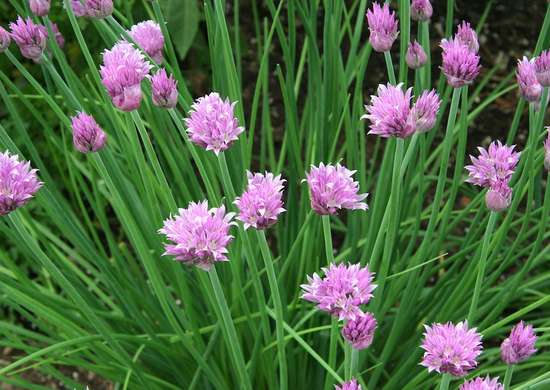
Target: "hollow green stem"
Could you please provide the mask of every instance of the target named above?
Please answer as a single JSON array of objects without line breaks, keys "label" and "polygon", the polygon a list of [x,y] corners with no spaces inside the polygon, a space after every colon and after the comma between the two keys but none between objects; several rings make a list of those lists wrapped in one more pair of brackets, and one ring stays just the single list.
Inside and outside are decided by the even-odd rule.
[{"label": "hollow green stem", "polygon": [[358,368],[359,354],[359,350],[355,349],[356,348],[351,348],[351,354],[350,361],[351,359],[350,366],[350,379],[354,378],[355,377],[359,374]]},{"label": "hollow green stem", "polygon": [[504,386],[504,390],[506,390],[510,389],[510,386],[514,368],[514,365],[507,365],[503,384]]},{"label": "hollow green stem", "polygon": [[[332,241],[332,237],[330,223],[330,215],[323,215],[322,218],[323,233],[325,245],[325,251],[328,265],[334,263],[334,257]],[[338,327],[336,319],[332,318],[330,337],[329,352],[329,362],[328,362],[331,367],[334,367],[336,363],[337,341],[338,337]],[[332,384],[332,377],[328,374],[325,381],[325,389],[330,388]]]},{"label": "hollow green stem", "polygon": [[334,257],[332,239],[330,224],[330,215],[323,215],[322,218],[323,233],[325,246],[325,251],[327,262],[329,264],[334,263]]},{"label": "hollow green stem", "polygon": [[396,78],[394,69],[392,61],[390,52],[388,51],[384,52],[384,56],[389,80],[392,85],[396,85]]},{"label": "hollow green stem", "polygon": [[451,375],[445,373],[445,374],[442,375],[440,383],[439,390],[448,390],[451,380]]}]

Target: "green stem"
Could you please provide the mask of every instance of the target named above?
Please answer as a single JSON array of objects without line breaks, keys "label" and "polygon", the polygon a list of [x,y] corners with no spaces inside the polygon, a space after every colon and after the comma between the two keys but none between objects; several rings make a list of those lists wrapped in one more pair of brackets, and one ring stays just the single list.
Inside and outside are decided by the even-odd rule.
[{"label": "green stem", "polygon": [[442,375],[440,384],[439,389],[440,390],[448,390],[451,380],[451,375],[446,373]]},{"label": "green stem", "polygon": [[[334,263],[334,257],[332,241],[332,237],[330,223],[330,215],[323,215],[322,218],[323,233],[325,245],[325,251],[328,265]],[[328,364],[332,367],[334,367],[336,363],[337,341],[338,339],[338,325],[336,319],[332,318],[331,321],[330,343],[329,346],[329,359]],[[325,382],[325,389],[329,389],[332,384],[332,379],[330,375],[327,375]]]},{"label": "green stem", "polygon": [[235,199],[236,195],[235,191],[229,172],[224,152],[220,152],[218,155],[218,160],[219,166],[221,173],[223,184],[229,198],[228,200],[231,202]]},{"label": "green stem", "polygon": [[333,248],[331,231],[330,224],[330,215],[323,215],[322,218],[323,231],[325,247],[325,252],[328,264],[334,263],[334,255]]},{"label": "green stem", "polygon": [[389,51],[385,52],[384,51],[384,56],[389,80],[392,85],[396,85],[396,78],[394,69],[391,57],[391,53]]},{"label": "green stem", "polygon": [[503,384],[504,386],[504,390],[509,390],[513,373],[514,367],[514,365],[507,365],[507,369],[506,370]]},{"label": "green stem", "polygon": [[355,377],[359,374],[358,368],[359,354],[359,350],[355,349],[356,348],[351,348],[350,376],[350,380],[351,379]]}]

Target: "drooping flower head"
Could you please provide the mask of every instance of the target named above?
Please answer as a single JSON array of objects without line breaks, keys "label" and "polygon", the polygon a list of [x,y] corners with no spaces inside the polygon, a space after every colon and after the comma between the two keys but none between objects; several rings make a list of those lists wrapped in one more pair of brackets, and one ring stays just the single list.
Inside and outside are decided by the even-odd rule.
[{"label": "drooping flower head", "polygon": [[545,141],[544,142],[544,149],[545,153],[544,164],[546,170],[550,172],[550,128],[546,126],[547,133],[547,137]]},{"label": "drooping flower head", "polygon": [[154,105],[164,108],[173,108],[177,105],[178,95],[177,82],[172,75],[168,76],[164,68],[162,68],[151,78],[152,98]]},{"label": "drooping flower head", "polygon": [[235,224],[232,220],[235,213],[226,213],[224,206],[208,209],[208,201],[197,203],[191,202],[186,209],[179,209],[179,214],[166,220],[163,227],[159,232],[165,235],[171,243],[165,245],[166,252],[163,254],[173,256],[177,260],[189,265],[194,265],[204,270],[210,270],[216,261],[227,261],[227,247],[233,238],[229,233],[230,227]]},{"label": "drooping flower head", "polygon": [[7,151],[3,153],[0,152],[0,216],[6,215],[12,211],[25,205],[41,187],[43,183],[39,181],[36,173],[37,169],[31,169],[29,161],[19,161],[18,155],[10,155]]},{"label": "drooping flower head", "polygon": [[244,128],[238,125],[238,121],[234,114],[234,107],[236,102],[231,103],[228,99],[222,100],[218,93],[213,92],[208,95],[198,98],[193,104],[189,113],[189,117],[184,120],[187,126],[187,132],[191,141],[207,150],[212,150],[217,154],[222,151],[227,150],[244,130]]},{"label": "drooping flower head", "polygon": [[86,16],[93,18],[100,19],[105,18],[109,16],[113,13],[114,6],[113,5],[113,0],[84,0],[85,6],[85,10]]},{"label": "drooping flower head", "polygon": [[322,215],[337,214],[340,209],[356,209],[367,210],[368,206],[364,200],[368,195],[367,193],[359,194],[359,184],[351,178],[355,172],[350,170],[339,164],[333,165],[320,163],[319,167],[311,166],[310,171],[306,175],[306,180],[309,186],[311,205],[312,209],[318,214]]},{"label": "drooping flower head", "polygon": [[427,56],[422,46],[415,40],[415,41],[409,43],[406,55],[406,62],[408,66],[412,69],[417,69],[421,67],[425,64],[427,60]]},{"label": "drooping flower head", "polygon": [[479,49],[479,43],[477,34],[471,27],[469,22],[463,21],[458,27],[457,32],[454,38],[470,49],[473,53],[478,53]]},{"label": "drooping flower head", "polygon": [[159,24],[151,20],[147,20],[139,23],[133,26],[128,33],[137,44],[159,65],[163,60],[164,37]]},{"label": "drooping flower head", "polygon": [[11,42],[11,38],[9,32],[0,26],[0,53],[3,53],[9,46]]},{"label": "drooping flower head", "polygon": [[239,211],[237,218],[244,223],[244,229],[251,227],[261,230],[269,227],[276,223],[279,214],[286,211],[283,207],[282,193],[285,180],[281,179],[281,175],[275,176],[271,173],[264,174],[247,172],[248,186],[243,194],[234,201]]},{"label": "drooping flower head", "polygon": [[342,335],[352,346],[355,350],[360,350],[368,348],[372,343],[374,337],[374,333],[377,326],[377,322],[374,316],[369,311],[356,316],[355,320],[348,320],[342,329]]},{"label": "drooping flower head", "polygon": [[442,70],[446,77],[448,84],[455,88],[458,88],[472,83],[479,73],[481,67],[479,63],[480,57],[468,47],[456,38],[447,40],[443,39],[440,46],[443,50],[442,59]]},{"label": "drooping flower head", "polygon": [[388,4],[386,2],[382,7],[378,2],[374,2],[372,8],[367,11],[367,20],[370,33],[369,40],[374,50],[380,52],[384,52],[389,51],[398,35],[398,22],[395,15],[395,12],[391,11]]},{"label": "drooping flower head", "polygon": [[41,17],[46,16],[49,12],[51,4],[51,0],[29,0],[29,6],[32,13],[37,16]]},{"label": "drooping flower head", "polygon": [[411,15],[411,19],[418,21],[427,21],[431,18],[433,11],[432,6],[429,0],[412,0],[410,11]]},{"label": "drooping flower head", "polygon": [[131,111],[137,109],[140,105],[142,97],[141,82],[148,74],[151,66],[144,58],[143,54],[129,43],[124,41],[119,41],[111,50],[106,50],[103,54],[103,64],[100,69],[102,81],[112,99],[114,105],[122,111]]},{"label": "drooping flower head", "polygon": [[321,278],[317,273],[307,277],[308,283],[300,286],[304,291],[302,298],[308,301],[315,302],[320,310],[325,311],[340,320],[356,320],[362,313],[359,306],[368,303],[373,295],[372,293],[376,286],[373,283],[374,274],[369,271],[368,266],[361,268],[359,264],[341,264],[330,264],[328,268],[322,268],[325,277]]},{"label": "drooping flower head", "polygon": [[360,384],[355,380],[357,379],[351,379],[350,381],[343,383],[340,387],[339,385],[335,385],[335,390],[362,390],[362,388]]},{"label": "drooping flower head", "polygon": [[501,357],[504,362],[509,365],[516,364],[528,358],[536,352],[535,344],[537,339],[537,337],[534,332],[532,325],[525,325],[523,321],[520,321],[517,325],[513,327],[509,336],[509,337],[504,340],[501,345]]},{"label": "drooping flower head", "polygon": [[489,376],[485,378],[478,377],[472,380],[467,381],[460,386],[459,390],[504,390],[504,386],[498,382],[498,378],[491,379]]},{"label": "drooping flower head", "polygon": [[63,48],[65,44],[65,40],[62,34],[59,29],[57,24],[52,22],[51,24],[51,28],[55,38],[55,40],[57,44],[60,48]]},{"label": "drooping flower head", "polygon": [[73,146],[79,151],[83,153],[96,152],[104,147],[106,140],[106,135],[102,128],[97,123],[93,117],[83,112],[81,112],[71,118],[73,133]]},{"label": "drooping flower head", "polygon": [[515,145],[510,146],[504,145],[499,141],[490,143],[488,150],[481,147],[477,147],[480,153],[479,157],[470,156],[472,163],[464,168],[469,172],[469,176],[466,181],[472,184],[488,188],[493,185],[499,182],[508,183],[513,174],[521,153],[514,151]]},{"label": "drooping flower head", "polygon": [[436,91],[432,89],[431,91],[424,90],[413,106],[411,112],[415,125],[416,131],[421,132],[425,132],[431,130],[434,126],[436,122],[438,112],[440,107],[441,101]]},{"label": "drooping flower head", "polygon": [[534,62],[535,66],[535,70],[537,79],[542,86],[546,87],[550,86],[550,50],[546,50],[541,52],[539,56],[535,58]]},{"label": "drooping flower head", "polygon": [[20,49],[22,55],[39,63],[39,61],[46,47],[48,33],[46,28],[42,25],[36,24],[28,17],[25,21],[20,17],[18,17],[15,23],[10,23],[11,35],[12,38],[16,43]]},{"label": "drooping flower head", "polygon": [[428,368],[429,372],[435,371],[439,373],[448,373],[457,377],[463,376],[478,365],[476,359],[482,351],[481,339],[481,335],[477,333],[476,328],[469,329],[466,321],[455,324],[449,322],[445,324],[436,323],[431,326],[425,326],[424,338],[421,348],[425,350],[421,364]]},{"label": "drooping flower head", "polygon": [[485,196],[485,201],[487,208],[494,212],[498,212],[502,211],[506,209],[510,206],[512,198],[512,190],[506,181],[497,181],[491,184]]},{"label": "drooping flower head", "polygon": [[518,84],[521,96],[529,102],[536,103],[540,101],[542,92],[542,85],[538,82],[536,74],[534,60],[530,60],[524,56],[522,60],[518,60],[518,64],[516,74]]}]

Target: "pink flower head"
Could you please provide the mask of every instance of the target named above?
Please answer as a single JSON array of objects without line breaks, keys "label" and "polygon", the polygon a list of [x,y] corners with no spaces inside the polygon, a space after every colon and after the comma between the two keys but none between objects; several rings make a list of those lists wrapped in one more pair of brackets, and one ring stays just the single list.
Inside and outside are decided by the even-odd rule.
[{"label": "pink flower head", "polygon": [[311,207],[316,213],[322,215],[336,214],[341,209],[355,209],[368,210],[367,204],[363,201],[368,195],[367,193],[359,194],[359,184],[351,178],[355,172],[350,170],[339,164],[333,165],[320,163],[319,167],[311,166],[310,172],[306,174],[306,180],[310,189]]},{"label": "pink flower head", "polygon": [[35,15],[41,17],[46,16],[49,12],[51,4],[51,0],[29,0],[29,4],[31,12]]},{"label": "pink flower head", "polygon": [[535,70],[537,79],[542,86],[546,87],[550,86],[550,51],[545,49],[539,56],[535,58],[534,62],[535,66]]},{"label": "pink flower head", "polygon": [[79,151],[83,153],[96,152],[104,147],[106,140],[106,135],[101,127],[97,123],[93,117],[83,112],[81,112],[71,118],[73,133],[73,143],[75,148]]},{"label": "pink flower head", "polygon": [[535,67],[534,60],[529,60],[524,56],[522,60],[518,60],[518,64],[516,74],[517,81],[519,86],[520,93],[523,98],[529,102],[536,103],[540,101],[542,92],[542,85],[538,82]]},{"label": "pink flower head", "polygon": [[129,34],[136,43],[159,65],[163,60],[164,37],[159,24],[151,20],[146,20],[148,21],[141,22],[135,25],[130,29]]},{"label": "pink flower head", "polygon": [[105,18],[109,16],[113,13],[114,6],[113,5],[113,0],[83,0],[85,5],[85,12],[86,16],[93,18],[100,19]]},{"label": "pink flower head", "polygon": [[498,181],[490,185],[488,192],[486,193],[485,200],[487,208],[495,212],[499,212],[507,209],[510,205],[512,197],[512,190],[509,186],[507,182],[502,181]]},{"label": "pink flower head", "polygon": [[36,174],[37,170],[31,169],[29,161],[19,161],[18,155],[10,155],[7,151],[3,153],[0,152],[0,216],[6,215],[12,211],[25,205],[41,187],[43,183],[39,181]]},{"label": "pink flower head", "polygon": [[172,75],[167,76],[165,69],[161,69],[151,78],[152,96],[153,104],[159,107],[166,108],[173,108],[177,105],[178,95],[177,82]]},{"label": "pink flower head", "polygon": [[470,155],[472,163],[464,168],[469,172],[469,177],[466,181],[472,184],[488,188],[500,182],[508,183],[513,174],[520,157],[520,153],[514,151],[515,145],[509,146],[504,145],[499,141],[490,143],[488,150],[478,146],[480,154],[477,158]]},{"label": "pink flower head", "polygon": [[469,371],[477,366],[476,358],[480,355],[482,350],[481,339],[481,335],[477,333],[476,328],[469,329],[466,320],[455,325],[450,322],[444,324],[436,323],[431,326],[425,326],[424,340],[420,348],[425,350],[421,364],[428,368],[428,372],[435,371],[441,373],[448,373],[457,377],[464,376]]},{"label": "pink flower head", "polygon": [[234,114],[234,107],[236,102],[231,103],[228,99],[222,100],[218,93],[214,92],[197,99],[193,104],[189,113],[189,117],[184,120],[188,128],[187,132],[191,141],[207,150],[211,150],[218,154],[222,151],[227,150],[244,130],[243,127],[238,126],[238,121]]},{"label": "pink flower head", "polygon": [[355,380],[357,379],[351,379],[351,380],[342,384],[341,386],[335,385],[335,390],[362,390],[362,388],[360,384]]},{"label": "pink flower head", "polygon": [[481,67],[479,64],[480,57],[474,52],[470,50],[468,46],[465,45],[456,38],[447,40],[443,39],[440,46],[443,48],[442,70],[447,78],[447,82],[454,88],[459,88],[465,85],[472,83],[479,73]]},{"label": "pink flower head", "polygon": [[86,16],[87,14],[86,8],[85,4],[86,0],[70,0],[70,6],[75,16],[80,17]]},{"label": "pink flower head", "polygon": [[520,321],[517,325],[513,327],[509,336],[509,337],[504,340],[501,345],[501,355],[502,359],[506,364],[511,365],[516,364],[526,359],[532,355],[537,351],[535,345],[537,338],[534,332],[532,325],[525,325],[523,321]]},{"label": "pink flower head", "polygon": [[46,28],[42,25],[36,24],[29,18],[25,20],[18,16],[16,23],[10,23],[11,35],[12,38],[19,47],[22,55],[38,63],[46,47],[48,33]]},{"label": "pink flower head", "polygon": [[433,11],[432,5],[429,0],[412,0],[410,11],[411,13],[411,19],[418,21],[427,21],[431,18]]},{"label": "pink flower head", "polygon": [[550,128],[546,126],[547,132],[547,137],[545,141],[544,142],[544,149],[545,153],[544,164],[546,170],[550,172]]},{"label": "pink flower head", "polygon": [[460,386],[459,390],[504,390],[504,386],[498,382],[498,378],[492,379],[488,376],[485,378],[478,377],[470,381],[466,381]]},{"label": "pink flower head", "polygon": [[436,91],[432,89],[431,91],[424,91],[417,100],[413,106],[411,113],[415,123],[415,127],[418,132],[425,132],[430,130],[434,127],[441,102],[439,96]]},{"label": "pink flower head", "polygon": [[279,214],[286,211],[283,207],[282,193],[285,180],[281,179],[281,175],[275,176],[271,173],[262,174],[247,172],[248,186],[244,193],[233,202],[239,210],[238,219],[244,223],[244,228],[246,229],[251,226],[256,229],[265,229],[276,223]]},{"label": "pink flower head", "polygon": [[374,274],[369,271],[368,266],[361,268],[359,264],[330,264],[328,268],[321,268],[325,275],[322,279],[316,272],[312,277],[307,276],[308,284],[300,285],[304,291],[302,298],[308,301],[317,303],[318,309],[329,313],[340,320],[356,320],[362,313],[359,306],[368,303],[373,295],[372,293],[376,286],[373,283]]},{"label": "pink flower head", "polygon": [[470,49],[473,53],[478,53],[479,49],[479,43],[477,34],[471,27],[469,22],[463,21],[461,25],[458,26],[457,32],[454,38]]},{"label": "pink flower head", "polygon": [[54,33],[55,40],[57,44],[60,48],[63,48],[65,44],[65,40],[61,32],[60,32],[57,24],[52,22],[51,25],[52,32]]},{"label": "pink flower head", "polygon": [[216,261],[227,261],[227,246],[233,238],[229,233],[230,227],[236,223],[232,222],[234,213],[226,213],[224,206],[208,209],[208,201],[198,203],[191,202],[187,209],[179,209],[179,214],[164,221],[164,227],[158,231],[164,235],[173,243],[165,244],[165,255],[175,256],[175,259],[189,265],[194,265],[206,271],[210,270]]},{"label": "pink flower head", "polygon": [[3,53],[9,46],[11,42],[11,38],[9,32],[0,26],[0,53]]},{"label": "pink flower head", "polygon": [[389,84],[385,85],[378,85],[377,95],[371,96],[371,104],[365,107],[367,114],[363,115],[360,119],[369,119],[371,123],[369,134],[374,134],[386,138],[393,137],[405,138],[413,134],[415,130],[415,125],[410,114],[410,107],[412,88],[403,91],[401,83],[396,86]]},{"label": "pink flower head", "polygon": [[355,350],[360,350],[368,348],[372,343],[375,330],[377,326],[377,322],[374,316],[369,311],[356,316],[355,320],[348,320],[342,329],[342,335],[352,346]]},{"label": "pink flower head", "polygon": [[414,41],[409,43],[406,55],[406,62],[408,66],[412,69],[417,69],[421,67],[425,64],[427,60],[427,56],[423,48],[417,41]]},{"label": "pink flower head", "polygon": [[131,111],[137,109],[140,105],[142,97],[141,82],[148,74],[151,66],[144,58],[143,54],[129,43],[124,41],[120,41],[110,50],[106,50],[103,54],[103,64],[100,69],[103,83],[112,99],[114,105],[122,111]]},{"label": "pink flower head", "polygon": [[388,3],[386,3],[382,6],[378,3],[374,1],[372,9],[367,10],[367,20],[370,33],[369,40],[374,50],[378,52],[384,52],[389,51],[398,35],[398,22],[395,16],[395,12],[390,11]]}]

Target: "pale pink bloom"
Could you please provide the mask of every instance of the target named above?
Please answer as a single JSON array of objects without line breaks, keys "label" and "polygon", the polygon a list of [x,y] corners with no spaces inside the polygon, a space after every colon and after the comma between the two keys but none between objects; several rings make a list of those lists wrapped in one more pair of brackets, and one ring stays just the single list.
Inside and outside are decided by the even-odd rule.
[{"label": "pale pink bloom", "polygon": [[443,48],[442,61],[442,70],[446,77],[449,84],[450,85],[455,88],[459,88],[465,85],[471,84],[478,74],[481,68],[479,64],[480,59],[478,55],[457,39],[457,38],[448,40],[443,39],[440,46]]},{"label": "pale pink bloom", "polygon": [[422,93],[413,106],[411,112],[415,125],[416,131],[421,132],[425,132],[431,130],[434,126],[436,122],[438,112],[440,107],[441,101],[436,91],[432,89],[431,91],[423,91]]},{"label": "pale pink bloom", "polygon": [[377,325],[377,322],[374,316],[369,312],[359,314],[354,320],[348,320],[342,329],[342,335],[346,341],[350,343],[354,349],[360,350],[368,348],[372,343]]},{"label": "pale pink bloom", "polygon": [[4,29],[5,28],[0,27],[0,53],[3,53],[9,46],[11,42],[11,38],[9,32]]},{"label": "pale pink bloom", "polygon": [[106,135],[102,128],[97,123],[93,117],[83,112],[81,112],[71,118],[73,133],[73,144],[77,150],[83,153],[96,152],[104,147],[106,140]]},{"label": "pale pink bloom", "polygon": [[18,17],[15,23],[10,23],[11,35],[12,38],[19,47],[23,57],[31,59],[38,63],[46,47],[48,33],[46,27],[35,23],[28,17],[25,21],[20,17]]},{"label": "pale pink bloom", "polygon": [[110,16],[113,12],[113,0],[84,0],[86,16],[93,18],[101,19]]},{"label": "pale pink bloom", "polygon": [[384,52],[389,51],[398,35],[398,22],[395,15],[395,12],[390,11],[388,3],[384,3],[382,7],[378,2],[374,2],[372,8],[367,11],[367,20],[370,33],[369,40],[374,50],[380,52]]},{"label": "pale pink bloom", "polygon": [[411,19],[417,21],[427,21],[431,18],[433,11],[432,4],[431,6],[430,0],[412,0],[410,9],[411,15]]},{"label": "pale pink bloom", "polygon": [[29,4],[31,12],[35,15],[41,17],[46,16],[49,12],[51,4],[51,0],[29,0]]},{"label": "pale pink bloom", "polygon": [[85,4],[86,0],[70,0],[70,6],[75,16],[80,17],[87,16],[87,13]]},{"label": "pale pink bloom", "polygon": [[335,385],[335,390],[362,390],[362,388],[360,384],[358,383],[356,379],[351,379],[350,381],[343,383],[340,387],[339,385]]},{"label": "pale pink bloom", "polygon": [[542,86],[546,87],[550,86],[550,50],[546,50],[541,52],[539,56],[534,59],[535,69],[537,79]]},{"label": "pale pink bloom", "polygon": [[540,102],[542,93],[542,85],[538,82],[535,67],[534,60],[530,60],[524,56],[522,60],[518,60],[518,64],[516,74],[518,84],[521,96],[529,102],[534,103]]},{"label": "pale pink bloom", "polygon": [[151,78],[152,98],[153,104],[159,107],[166,108],[173,108],[177,105],[178,95],[177,82],[172,75],[168,76],[165,69],[161,69]]},{"label": "pale pink bloom", "polygon": [[417,69],[423,66],[427,61],[427,56],[423,48],[417,41],[414,41],[409,43],[406,55],[406,62],[408,66],[412,69]]},{"label": "pale pink bloom", "polygon": [[535,344],[537,340],[537,337],[533,329],[532,325],[527,325],[521,320],[517,325],[513,327],[509,336],[509,337],[504,340],[501,345],[501,357],[504,362],[509,365],[516,364],[528,358],[536,352]]},{"label": "pale pink bloom", "polygon": [[514,172],[520,157],[520,153],[514,151],[515,145],[510,146],[504,145],[499,141],[490,143],[488,150],[481,147],[477,147],[480,153],[479,157],[470,156],[472,163],[464,168],[469,172],[469,176],[466,181],[472,184],[488,188],[493,185],[499,182],[508,183]]},{"label": "pale pink bloom", "polygon": [[479,49],[479,43],[477,34],[471,27],[469,22],[463,21],[461,25],[458,26],[457,32],[454,38],[470,49],[473,53],[478,53]]},{"label": "pale pink bloom", "polygon": [[159,24],[151,20],[146,20],[148,21],[141,22],[133,26],[128,33],[137,44],[159,65],[163,60],[164,37]]},{"label": "pale pink bloom", "polygon": [[491,379],[489,376],[485,378],[478,377],[472,380],[464,382],[460,387],[459,390],[504,390],[504,386],[498,382],[498,378]]},{"label": "pale pink bloom", "polygon": [[502,211],[506,209],[510,206],[512,197],[512,190],[509,186],[507,182],[503,181],[498,181],[491,184],[485,196],[485,200],[487,208],[494,212],[498,212]]}]

